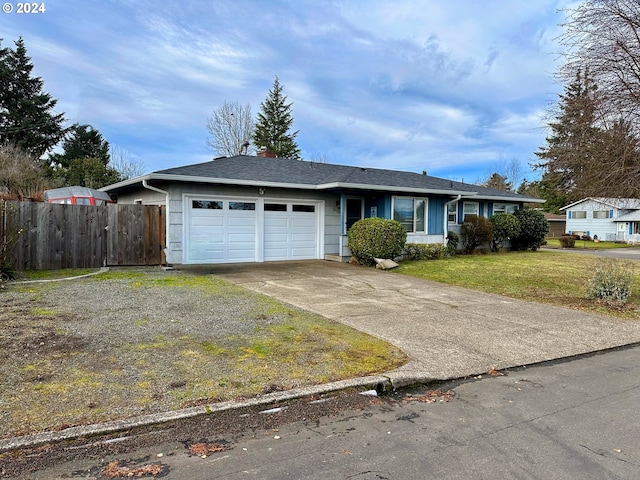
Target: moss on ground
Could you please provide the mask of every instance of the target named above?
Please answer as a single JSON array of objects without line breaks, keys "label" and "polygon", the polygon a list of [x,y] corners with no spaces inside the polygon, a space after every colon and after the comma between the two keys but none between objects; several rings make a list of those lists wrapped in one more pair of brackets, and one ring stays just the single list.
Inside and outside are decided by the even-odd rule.
[{"label": "moss on ground", "polygon": [[[270,298],[253,293],[210,275],[179,273],[164,277],[147,269],[115,269],[83,280],[79,283],[32,284],[27,288],[14,286],[3,300],[7,305],[0,313],[0,376],[3,380],[0,401],[4,412],[0,426],[0,436],[23,434],[176,409],[198,404],[249,397],[262,393],[389,371],[406,363],[407,357],[392,345],[317,315],[284,305]],[[198,302],[221,302],[248,327],[237,333],[221,333],[208,322],[189,322],[189,311],[181,312],[179,318],[163,311],[152,314],[136,313],[139,298],[144,295],[164,299],[157,303],[159,309],[173,293],[183,291]],[[73,296],[82,297],[79,284],[100,292],[109,282],[117,284],[134,303],[106,309],[114,324],[120,312],[135,312],[131,320],[114,329],[110,320],[95,322],[93,305],[79,304],[71,315],[62,305],[46,303],[59,299],[64,289],[74,287]],[[84,322],[93,322],[90,329],[82,327]],[[243,309],[233,309],[235,304],[243,304]]]}]

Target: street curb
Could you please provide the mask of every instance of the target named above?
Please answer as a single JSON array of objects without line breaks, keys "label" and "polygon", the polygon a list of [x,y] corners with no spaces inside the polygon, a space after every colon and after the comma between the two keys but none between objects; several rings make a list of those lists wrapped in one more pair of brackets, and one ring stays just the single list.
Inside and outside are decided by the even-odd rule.
[{"label": "street curb", "polygon": [[194,407],[173,411],[146,415],[120,420],[112,421],[90,425],[72,427],[57,431],[45,432],[4,439],[0,439],[0,454],[8,451],[39,446],[44,444],[83,437],[112,433],[138,427],[154,425],[184,419],[207,415],[212,413],[296,399],[308,396],[328,393],[358,387],[366,387],[380,392],[387,391],[393,388],[389,377],[381,375],[363,377],[279,392],[275,392],[242,401],[230,401]]},{"label": "street curb", "polygon": [[[375,391],[379,394],[415,385],[424,385],[484,376],[486,372],[471,373],[454,377],[440,378],[428,375],[417,369],[413,373],[396,370],[373,376],[362,377],[267,394],[241,401],[230,401],[204,405],[173,411],[134,417],[126,419],[68,428],[61,430],[0,439],[0,454],[14,450],[36,447],[45,444],[84,437],[113,433],[139,427],[149,426],[226,411],[302,398],[308,396],[324,394],[354,388],[363,387]],[[640,347],[640,342],[633,342],[628,344],[618,345],[571,355],[515,365],[501,366],[498,371],[524,369],[559,362],[566,362],[618,350]]]}]

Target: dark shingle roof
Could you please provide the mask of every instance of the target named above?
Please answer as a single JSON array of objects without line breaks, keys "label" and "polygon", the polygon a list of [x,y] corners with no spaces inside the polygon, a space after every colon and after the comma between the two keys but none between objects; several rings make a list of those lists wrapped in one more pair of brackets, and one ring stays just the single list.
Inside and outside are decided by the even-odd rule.
[{"label": "dark shingle roof", "polygon": [[283,158],[266,158],[251,156],[235,156],[216,159],[208,162],[172,168],[159,171],[154,174],[231,180],[281,183],[283,186],[292,185],[324,186],[329,189],[332,184],[365,188],[369,186],[383,187],[391,190],[395,188],[408,189],[460,192],[472,194],[476,193],[480,196],[511,198],[522,201],[525,197],[512,192],[501,191],[411,172],[350,166],[294,160]]},{"label": "dark shingle roof", "polygon": [[325,190],[335,188],[370,189],[393,191],[455,195],[459,194],[487,198],[521,201],[535,200],[512,192],[495,190],[431,176],[394,170],[360,167],[277,158],[266,158],[254,156],[219,157],[211,161],[161,170],[142,177],[106,187],[102,190],[115,191],[124,188],[130,188],[144,179],[170,181],[181,180],[189,182],[235,183],[242,185],[275,185],[287,188],[307,188]]}]

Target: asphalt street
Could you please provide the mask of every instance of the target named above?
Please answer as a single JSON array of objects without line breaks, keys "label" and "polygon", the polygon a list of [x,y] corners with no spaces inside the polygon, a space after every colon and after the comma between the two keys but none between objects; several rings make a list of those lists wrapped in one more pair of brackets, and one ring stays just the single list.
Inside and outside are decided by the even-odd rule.
[{"label": "asphalt street", "polygon": [[584,254],[617,259],[640,260],[640,247],[617,248],[613,249],[604,249],[600,250],[584,249],[580,248],[582,241],[576,241],[576,248],[553,249],[541,248],[544,250],[552,250],[552,251],[570,254]]},{"label": "asphalt street", "polygon": [[[157,463],[162,466],[165,479],[197,479],[426,479],[638,479],[640,473],[640,347],[632,347],[572,359],[505,371],[501,376],[484,375],[448,384],[413,390],[402,390],[384,397],[371,397],[371,404],[362,410],[349,410],[312,420],[302,420],[263,431],[248,431],[228,436],[229,450],[201,456],[190,455],[182,442],[168,442],[98,460],[82,460],[53,467],[48,470],[22,475],[21,479],[100,478],[100,470],[113,460],[129,461],[128,469]],[[450,394],[426,394],[437,388]],[[258,415],[286,415],[284,410]]]}]

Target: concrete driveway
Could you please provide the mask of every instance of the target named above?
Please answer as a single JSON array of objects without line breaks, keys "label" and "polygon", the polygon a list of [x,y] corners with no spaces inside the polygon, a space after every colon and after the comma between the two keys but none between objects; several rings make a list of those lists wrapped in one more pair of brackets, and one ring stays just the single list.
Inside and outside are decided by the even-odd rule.
[{"label": "concrete driveway", "polygon": [[326,261],[305,261],[301,262],[276,262],[259,264],[225,265],[207,267],[213,274],[249,289],[346,324],[397,345],[411,357],[410,363],[389,374],[394,384],[399,386],[431,379],[448,379],[483,373],[493,367],[499,369],[530,364],[640,342],[640,322],[626,321],[454,287],[386,271]]}]

